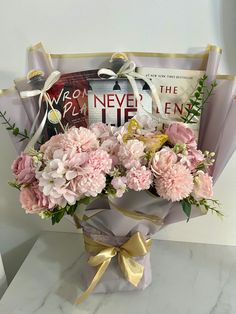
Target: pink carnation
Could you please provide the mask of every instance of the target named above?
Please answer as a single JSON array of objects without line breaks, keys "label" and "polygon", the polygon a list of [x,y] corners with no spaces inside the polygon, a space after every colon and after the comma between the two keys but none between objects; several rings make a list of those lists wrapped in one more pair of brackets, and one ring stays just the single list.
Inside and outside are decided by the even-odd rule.
[{"label": "pink carnation", "polygon": [[177,157],[175,153],[169,148],[168,147],[164,147],[164,148],[157,152],[153,157],[152,161],[151,168],[154,173],[154,175],[161,175],[168,170],[171,166],[177,162]]},{"label": "pink carnation", "polygon": [[65,133],[56,135],[50,138],[46,143],[41,146],[40,151],[44,153],[44,159],[52,159],[53,155],[55,151],[61,149],[65,151],[73,149],[79,152],[85,152],[93,150],[98,148],[99,143],[94,133],[88,129],[81,127],[80,128],[72,127]]},{"label": "pink carnation", "polygon": [[176,163],[165,172],[162,176],[158,176],[155,180],[155,184],[156,190],[159,195],[165,199],[170,200],[173,202],[175,201],[179,201],[187,197],[192,192],[193,186],[193,177],[191,174],[190,170],[185,166],[180,163]]},{"label": "pink carnation", "polygon": [[149,170],[144,166],[137,169],[134,168],[128,171],[126,176],[127,182],[127,186],[131,189],[135,190],[136,191],[146,190],[149,189],[152,182],[152,174],[150,170]]},{"label": "pink carnation", "polygon": [[26,213],[32,213],[30,214],[38,213],[42,212],[49,208],[49,199],[40,191],[38,186],[37,184],[33,184],[33,185],[26,187],[22,188],[20,192],[20,201],[22,206],[26,211]]},{"label": "pink carnation", "polygon": [[127,140],[129,141],[125,144],[121,145],[118,152],[118,156],[125,168],[130,169],[133,167],[137,167],[140,166],[140,161],[141,159],[144,155],[144,147],[145,149],[144,143],[140,141],[135,139],[136,140]]},{"label": "pink carnation", "polygon": [[103,173],[91,172],[75,179],[73,184],[76,191],[79,195],[91,196],[95,197],[102,192],[106,185],[106,177]]},{"label": "pink carnation", "polygon": [[[101,172],[108,173],[111,169],[112,164],[112,160],[107,152],[103,150],[97,150],[89,153],[89,156],[87,164],[88,168],[91,167],[91,171]],[[86,166],[85,164],[85,168],[86,170]]]},{"label": "pink carnation", "polygon": [[21,154],[13,163],[11,168],[14,175],[15,175],[16,179],[19,184],[27,184],[32,183],[35,179],[35,168],[33,164],[33,160],[32,157],[24,153],[21,153]]},{"label": "pink carnation", "polygon": [[202,171],[198,171],[194,178],[193,196],[198,200],[206,198],[207,199],[211,199],[213,195],[213,190],[212,177]]},{"label": "pink carnation", "polygon": [[41,144],[40,150],[44,155],[44,159],[52,159],[54,152],[59,149],[64,149],[65,145],[64,144],[64,134],[58,134],[56,135],[51,137],[47,142],[42,145]]},{"label": "pink carnation", "polygon": [[65,139],[64,137],[65,143],[65,147],[67,148],[71,148],[76,147],[77,151],[81,151],[85,152],[93,150],[98,148],[99,144],[95,134],[87,128],[81,127],[80,128],[72,127],[65,134]]},{"label": "pink carnation", "polygon": [[185,124],[180,122],[173,122],[175,123],[171,123],[167,128],[165,132],[166,135],[168,135],[168,139],[169,143],[174,144],[172,145],[179,144],[185,144],[192,147],[196,148],[196,142],[195,135],[192,129]]}]

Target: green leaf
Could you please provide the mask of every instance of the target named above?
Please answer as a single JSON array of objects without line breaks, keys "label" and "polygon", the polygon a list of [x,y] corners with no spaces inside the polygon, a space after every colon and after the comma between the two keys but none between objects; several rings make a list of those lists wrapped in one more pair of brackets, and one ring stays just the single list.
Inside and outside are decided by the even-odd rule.
[{"label": "green leaf", "polygon": [[182,208],[187,217],[187,222],[189,221],[191,213],[191,205],[188,200],[185,199],[181,201]]},{"label": "green leaf", "polygon": [[197,101],[191,98],[190,97],[190,102],[192,105],[193,106],[198,106],[196,107],[200,106],[200,102]]},{"label": "green leaf", "polygon": [[60,211],[53,213],[52,218],[51,216],[52,225],[53,225],[60,222],[60,221],[63,217],[65,212],[64,210],[60,210]]},{"label": "green leaf", "polygon": [[13,133],[16,137],[19,133],[19,128],[17,127],[13,129]]},{"label": "green leaf", "polygon": [[77,208],[77,203],[73,205],[68,205],[66,206],[66,210],[67,214],[72,216],[75,212]]},{"label": "green leaf", "polygon": [[18,141],[21,142],[25,140],[27,138],[23,138]]},{"label": "green leaf", "polygon": [[16,182],[8,182],[9,186],[10,186],[19,190],[20,190],[21,186],[21,185]]},{"label": "green leaf", "polygon": [[80,204],[89,205],[89,204],[91,201],[91,197],[84,197],[84,198],[79,200],[78,203]]},{"label": "green leaf", "polygon": [[188,112],[189,112],[195,116],[200,116],[201,113],[198,111],[194,109],[189,109]]}]

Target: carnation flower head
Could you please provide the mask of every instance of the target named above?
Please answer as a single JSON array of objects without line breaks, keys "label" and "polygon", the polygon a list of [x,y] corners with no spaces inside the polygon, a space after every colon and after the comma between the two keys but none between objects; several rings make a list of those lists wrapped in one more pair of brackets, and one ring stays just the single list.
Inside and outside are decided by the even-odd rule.
[{"label": "carnation flower head", "polygon": [[103,150],[99,149],[89,153],[88,162],[87,160],[87,165],[85,165],[85,170],[88,165],[88,169],[90,168],[93,173],[93,171],[100,172],[109,173],[109,172],[111,169],[112,164],[112,160],[107,152]]},{"label": "carnation flower head", "polygon": [[155,187],[158,194],[165,199],[170,200],[173,202],[182,200],[188,196],[192,192],[193,188],[193,177],[189,169],[185,166],[179,162],[174,164],[164,173],[160,176],[157,176],[155,180]]},{"label": "carnation flower head", "polygon": [[93,171],[78,177],[74,179],[74,188],[79,195],[82,195],[95,197],[102,192],[106,185],[106,178],[105,174]]},{"label": "carnation flower head", "polygon": [[132,189],[136,191],[146,190],[149,189],[152,182],[152,175],[151,171],[144,166],[137,168],[133,168],[128,171],[126,176],[127,182],[127,186],[131,189]]},{"label": "carnation flower head", "polygon": [[90,130],[86,128],[82,127],[78,128],[74,127],[72,127],[64,134],[65,148],[71,148],[76,147],[78,152],[79,151],[85,152],[90,151],[96,149],[99,147],[99,143],[97,139],[95,134]]}]

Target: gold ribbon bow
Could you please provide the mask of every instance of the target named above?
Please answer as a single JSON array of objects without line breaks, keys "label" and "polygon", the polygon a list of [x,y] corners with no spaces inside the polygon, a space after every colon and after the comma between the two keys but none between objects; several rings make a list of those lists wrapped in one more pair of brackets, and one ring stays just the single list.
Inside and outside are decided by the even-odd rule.
[{"label": "gold ribbon bow", "polygon": [[144,266],[135,261],[132,257],[137,257],[146,255],[149,251],[151,246],[151,239],[146,239],[138,232],[131,236],[129,240],[119,247],[114,247],[104,243],[98,242],[85,235],[84,236],[85,249],[89,252],[96,255],[90,257],[88,261],[89,265],[99,268],[86,291],[76,300],[75,304],[80,304],[86,299],[96,286],[102,277],[110,263],[112,258],[116,256],[118,257],[118,263],[122,272],[127,280],[136,287],[139,283],[143,275],[144,270]]}]

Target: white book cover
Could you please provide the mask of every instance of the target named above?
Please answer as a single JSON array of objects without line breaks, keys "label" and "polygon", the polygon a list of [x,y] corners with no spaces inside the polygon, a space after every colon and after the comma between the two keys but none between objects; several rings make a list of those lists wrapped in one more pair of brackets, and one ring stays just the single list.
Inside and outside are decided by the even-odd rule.
[{"label": "white book cover", "polygon": [[[205,73],[204,71],[194,70],[171,69],[165,68],[137,67],[137,72],[150,79],[153,83],[157,89],[161,103],[163,112],[166,118],[170,121],[182,121],[180,117],[186,113],[185,107],[191,108],[191,103],[188,102],[190,97],[196,89],[199,80]],[[158,117],[159,113],[157,108],[153,108],[153,111]],[[195,129],[199,129],[199,122],[194,127]]]},{"label": "white book cover", "polygon": [[120,126],[132,118],[137,112],[141,114],[147,112],[152,114],[152,98],[148,87],[143,80],[136,80],[137,87],[139,92],[139,103],[135,98],[131,85],[127,79],[110,79],[108,80],[97,79],[93,80],[89,80],[88,99],[88,105],[89,125],[96,122],[101,122],[115,126]]}]

